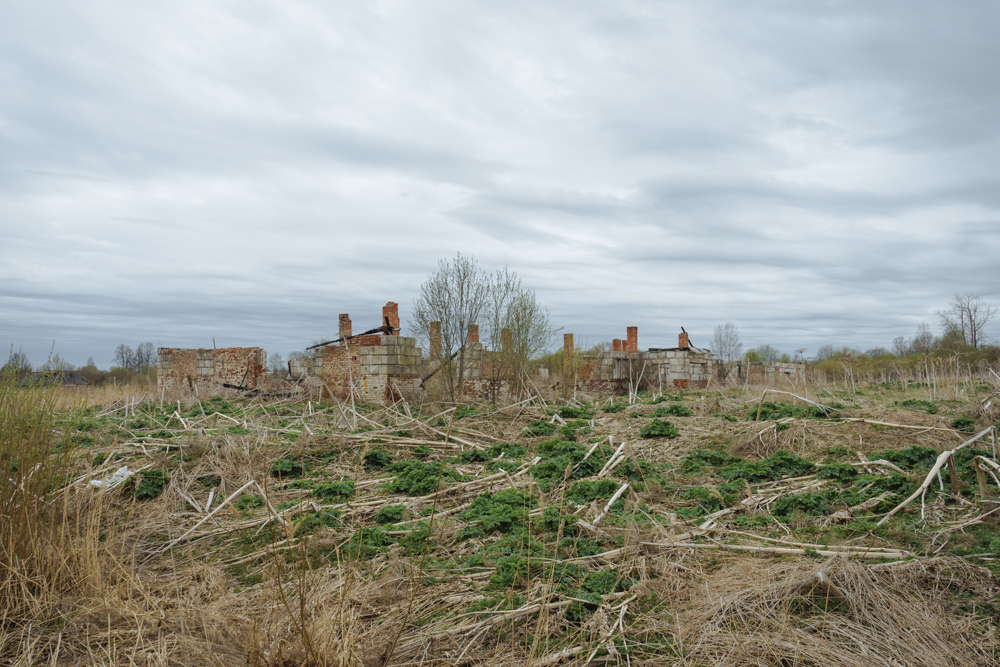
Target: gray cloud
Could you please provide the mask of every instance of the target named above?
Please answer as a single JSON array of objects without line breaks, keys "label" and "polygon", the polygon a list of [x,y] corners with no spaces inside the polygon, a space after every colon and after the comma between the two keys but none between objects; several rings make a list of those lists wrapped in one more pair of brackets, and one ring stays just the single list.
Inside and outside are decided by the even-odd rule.
[{"label": "gray cloud", "polygon": [[556,3],[357,5],[177,3],[164,7],[108,2],[23,5],[6,14],[0,33],[0,344],[21,346],[39,363],[51,348],[79,364],[90,355],[106,365],[117,342],[178,345],[257,344],[284,354],[334,331],[338,312],[350,312],[358,328],[376,323],[385,300],[400,301],[404,323],[420,284],[441,257],[473,253],[487,270],[508,264],[536,289],[558,326],[591,343],[623,336],[626,325],[639,325],[642,344],[671,345],[681,324],[705,345],[715,324],[735,321],[748,345],[770,343],[788,350],[831,343],[868,348],[911,333],[959,291],[1000,302],[994,267],[1000,248],[1000,134],[999,11],[994,3],[768,3]]}]

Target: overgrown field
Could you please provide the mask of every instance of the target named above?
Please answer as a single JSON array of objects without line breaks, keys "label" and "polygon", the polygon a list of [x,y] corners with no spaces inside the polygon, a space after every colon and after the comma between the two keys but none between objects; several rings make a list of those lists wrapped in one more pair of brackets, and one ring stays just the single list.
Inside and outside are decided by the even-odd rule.
[{"label": "overgrown field", "polygon": [[[990,426],[1000,417],[993,384],[967,385],[961,399],[929,401],[926,388],[893,384],[813,389],[798,395],[735,390],[641,395],[634,405],[603,397],[538,400],[505,407],[481,404],[369,406],[233,396],[133,404],[116,395],[99,398],[15,389],[8,381],[0,390],[0,426],[5,492],[0,658],[5,664],[268,665],[680,664],[691,665],[987,665],[999,662],[1000,486],[988,462],[996,459]],[[920,487],[940,455],[978,436],[932,479],[921,497],[879,522]]]}]

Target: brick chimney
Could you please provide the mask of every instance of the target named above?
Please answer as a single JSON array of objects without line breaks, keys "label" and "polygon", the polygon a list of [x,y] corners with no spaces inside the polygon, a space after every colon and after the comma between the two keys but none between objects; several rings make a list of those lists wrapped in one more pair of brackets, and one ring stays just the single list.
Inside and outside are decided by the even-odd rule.
[{"label": "brick chimney", "polygon": [[685,349],[690,347],[689,337],[686,331],[679,334],[679,341],[678,348]]},{"label": "brick chimney", "polygon": [[[352,323],[348,313],[339,314],[339,337],[345,339],[352,335]],[[344,340],[342,344],[346,346],[348,342]]]},{"label": "brick chimney", "polygon": [[612,352],[619,352],[623,351],[622,348],[622,339],[613,339],[612,344]]},{"label": "brick chimney", "polygon": [[468,326],[468,343],[476,343],[480,342],[479,337],[479,329],[478,325],[472,324]]},{"label": "brick chimney", "polygon": [[638,341],[637,326],[632,326],[627,328],[627,352],[638,352]]},{"label": "brick chimney", "polygon": [[386,319],[388,319],[388,325],[394,328],[393,335],[398,335],[400,324],[398,312],[398,303],[389,301],[383,308],[382,311],[383,318],[382,325],[386,325]]}]

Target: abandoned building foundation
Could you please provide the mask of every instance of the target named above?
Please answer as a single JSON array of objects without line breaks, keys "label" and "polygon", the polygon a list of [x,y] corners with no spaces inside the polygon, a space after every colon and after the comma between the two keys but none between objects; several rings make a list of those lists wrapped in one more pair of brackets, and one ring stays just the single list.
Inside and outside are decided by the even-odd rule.
[{"label": "abandoned building foundation", "polygon": [[[401,335],[397,302],[388,302],[382,309],[382,325],[376,333],[353,334],[349,313],[339,315],[339,340],[315,347],[312,358],[288,362],[289,380],[301,386],[335,398],[382,405],[421,398],[441,380],[435,372],[451,360],[442,359],[440,322],[430,323],[428,357],[424,355],[415,338]],[[723,363],[708,350],[693,346],[686,331],[679,335],[677,347],[639,350],[637,326],[627,327],[625,339],[614,339],[610,350],[581,354],[575,353],[573,333],[563,335],[562,386],[589,393],[622,394],[644,388],[664,391],[674,389],[704,389],[714,385],[745,384],[795,387],[805,380],[805,363],[747,362]],[[213,349],[158,348],[158,389],[165,391],[184,390],[207,397],[225,390],[264,391],[267,378],[267,353],[257,346]],[[528,391],[532,379],[509,373],[504,364],[504,350],[485,350],[479,339],[478,325],[470,325],[460,354],[462,393],[467,396],[492,401],[514,398]],[[501,347],[506,349],[511,334],[503,333]]]}]

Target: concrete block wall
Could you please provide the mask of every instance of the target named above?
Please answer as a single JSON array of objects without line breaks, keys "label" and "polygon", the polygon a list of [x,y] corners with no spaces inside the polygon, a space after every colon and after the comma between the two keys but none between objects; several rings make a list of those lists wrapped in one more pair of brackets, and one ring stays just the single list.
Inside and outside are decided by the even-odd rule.
[{"label": "concrete block wall", "polygon": [[371,334],[356,337],[344,343],[319,347],[320,364],[314,364],[314,369],[318,367],[325,389],[339,399],[349,399],[352,383],[356,392],[355,399],[379,404],[398,399],[400,392],[411,392],[418,386],[423,369],[422,351],[416,346],[416,339],[397,335]]}]

